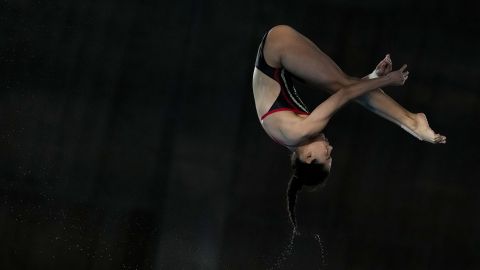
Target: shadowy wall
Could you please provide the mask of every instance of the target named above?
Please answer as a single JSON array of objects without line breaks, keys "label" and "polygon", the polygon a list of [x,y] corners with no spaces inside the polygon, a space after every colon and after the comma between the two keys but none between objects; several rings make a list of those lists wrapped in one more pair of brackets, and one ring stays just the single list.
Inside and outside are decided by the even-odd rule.
[{"label": "shadowy wall", "polygon": [[[347,105],[333,119],[325,131],[335,149],[331,176],[325,189],[312,193],[301,192],[297,203],[298,219],[303,235],[296,239],[292,255],[277,269],[479,269],[480,243],[478,144],[480,94],[478,79],[479,20],[475,9],[458,1],[313,1],[111,1],[6,1],[0,4],[0,238],[0,269],[266,269],[272,267],[289,242],[291,230],[286,210],[285,194],[289,173],[288,151],[274,143],[263,131],[257,119],[250,82],[257,48],[263,33],[276,24],[288,24],[310,38],[348,74],[361,77],[369,73],[387,52],[391,54],[396,69],[407,62],[411,74],[405,86],[384,89],[412,112],[425,112],[433,128],[449,137],[446,145],[432,145],[419,141],[392,124],[354,104]],[[311,108],[327,97],[323,92],[301,89]],[[322,264],[321,249],[312,234],[319,234],[326,248],[326,265]]]}]

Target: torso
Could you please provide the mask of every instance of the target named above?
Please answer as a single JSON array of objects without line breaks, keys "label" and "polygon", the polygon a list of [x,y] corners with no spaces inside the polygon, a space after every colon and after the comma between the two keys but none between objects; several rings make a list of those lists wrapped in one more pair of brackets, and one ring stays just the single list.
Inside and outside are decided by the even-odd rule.
[{"label": "torso", "polygon": [[258,118],[267,134],[273,139],[284,146],[293,151],[295,149],[295,145],[289,145],[289,143],[281,132],[281,127],[284,125],[291,125],[307,117],[305,114],[300,114],[290,111],[279,111],[269,115],[262,120],[261,117],[267,113],[281,92],[281,88],[279,83],[271,78],[255,67],[253,74],[252,85],[256,108]]},{"label": "torso", "polygon": [[263,37],[258,48],[253,75],[252,85],[258,118],[267,134],[275,141],[291,150],[295,149],[298,142],[298,138],[292,138],[292,132],[295,133],[294,126],[309,114],[309,111],[299,96],[294,86],[291,73],[283,67],[279,67],[280,63],[275,63],[276,66],[267,63],[264,54],[264,47],[268,32],[263,35]]}]

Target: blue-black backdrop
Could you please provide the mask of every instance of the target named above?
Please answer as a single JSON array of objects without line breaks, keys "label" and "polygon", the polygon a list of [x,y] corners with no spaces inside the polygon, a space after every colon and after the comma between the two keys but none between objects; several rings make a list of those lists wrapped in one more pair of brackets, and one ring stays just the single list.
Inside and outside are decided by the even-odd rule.
[{"label": "blue-black backdrop", "polygon": [[[289,175],[288,151],[272,142],[261,128],[254,109],[251,82],[256,50],[263,33],[276,24],[288,24],[308,36],[351,76],[362,76],[372,71],[377,62],[390,52],[396,68],[407,62],[411,75],[405,86],[384,89],[412,112],[425,112],[435,130],[449,136],[447,145],[432,145],[420,142],[399,128],[354,104],[348,105],[333,118],[326,132],[335,148],[333,169],[326,189],[312,193],[301,193],[298,200],[298,218],[303,235],[295,240],[293,252],[278,269],[480,269],[479,142],[479,20],[475,8],[460,1],[362,1],[346,0],[256,1],[184,0],[180,1],[70,0],[47,1],[5,0],[0,6],[0,269],[265,269],[272,267],[289,242],[290,231],[284,194]],[[302,89],[311,106],[326,97],[321,91]],[[324,244],[325,265],[313,234],[319,234]]]}]

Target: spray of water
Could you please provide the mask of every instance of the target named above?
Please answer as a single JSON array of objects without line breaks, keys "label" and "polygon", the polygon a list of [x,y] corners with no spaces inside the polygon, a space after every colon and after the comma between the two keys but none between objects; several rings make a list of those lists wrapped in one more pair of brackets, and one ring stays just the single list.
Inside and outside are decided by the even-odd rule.
[{"label": "spray of water", "polygon": [[269,268],[269,270],[275,270],[280,269],[280,267],[284,264],[287,259],[293,252],[294,240],[296,235],[300,235],[298,231],[296,229],[296,227],[295,227],[292,232],[292,234],[290,240],[288,244],[277,259],[273,267]]},{"label": "spray of water", "polygon": [[319,235],[320,234],[314,234],[314,238],[316,239],[319,244],[321,251],[321,264],[322,266],[326,266],[327,265],[327,261],[326,259],[327,255],[327,251],[325,246]]},{"label": "spray of water", "polygon": [[[292,232],[292,234],[290,240],[288,244],[277,259],[274,265],[270,268],[267,270],[279,270],[284,264],[288,258],[290,256],[293,254],[295,237],[301,235],[295,227]],[[313,234],[314,238],[319,245],[321,253],[320,260],[321,267],[322,267],[327,265],[327,251],[326,247],[324,243],[321,239],[319,234]]]}]

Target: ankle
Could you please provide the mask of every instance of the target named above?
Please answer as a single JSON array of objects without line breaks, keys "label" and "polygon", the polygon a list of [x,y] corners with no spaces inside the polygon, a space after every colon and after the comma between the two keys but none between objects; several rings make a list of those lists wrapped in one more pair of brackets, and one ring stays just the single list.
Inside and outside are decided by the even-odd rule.
[{"label": "ankle", "polygon": [[415,130],[418,126],[418,122],[416,116],[416,114],[408,112],[406,112],[402,118],[401,117],[400,124],[403,126],[408,128],[412,130]]},{"label": "ankle", "polygon": [[408,127],[413,130],[417,129],[418,125],[417,114],[408,112],[406,115],[404,122],[404,125]]}]

